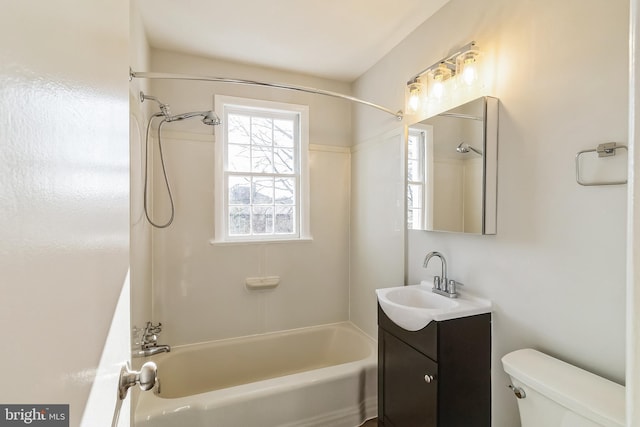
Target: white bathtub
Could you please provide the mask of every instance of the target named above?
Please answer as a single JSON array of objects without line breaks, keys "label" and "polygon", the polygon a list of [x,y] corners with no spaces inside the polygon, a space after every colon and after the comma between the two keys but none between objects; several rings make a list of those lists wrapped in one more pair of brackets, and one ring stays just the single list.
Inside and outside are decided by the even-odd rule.
[{"label": "white bathtub", "polygon": [[178,426],[205,427],[354,427],[377,415],[377,347],[375,342],[348,322],[184,346],[174,347],[171,351],[151,358],[157,363],[160,382],[160,391],[141,393],[135,415],[135,427],[173,427]]}]

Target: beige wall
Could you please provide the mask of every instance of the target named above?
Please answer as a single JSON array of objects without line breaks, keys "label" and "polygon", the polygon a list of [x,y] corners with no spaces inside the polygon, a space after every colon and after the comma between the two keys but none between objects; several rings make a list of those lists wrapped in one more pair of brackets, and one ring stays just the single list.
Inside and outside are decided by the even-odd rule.
[{"label": "beige wall", "polygon": [[[203,126],[198,120],[164,126],[166,136],[163,140],[167,170],[176,205],[176,218],[171,228],[153,231],[153,317],[164,324],[163,340],[173,345],[246,335],[348,320],[350,152],[350,105],[342,100],[274,89],[205,83],[153,81],[150,92],[169,105],[174,113],[211,109],[214,95],[219,94],[309,105],[310,137],[311,242],[256,244],[210,245],[214,223],[214,144],[210,127]],[[170,72],[279,81],[343,92],[350,91],[347,84],[310,77],[168,52],[152,50],[151,67],[155,72]],[[168,205],[157,159],[155,163],[154,216],[166,218]],[[247,291],[244,278],[278,274],[282,281],[275,290]]]},{"label": "beige wall", "polygon": [[[515,400],[506,387],[508,380],[499,361],[504,354],[517,348],[533,347],[621,383],[625,374],[625,275],[626,187],[581,187],[575,183],[574,157],[577,151],[608,141],[627,142],[627,73],[628,1],[577,1],[452,0],[354,84],[354,95],[387,105],[403,105],[403,85],[412,74],[445,56],[448,51],[476,39],[495,69],[495,96],[500,98],[498,202],[498,236],[474,236],[410,231],[408,243],[408,280],[413,283],[438,271],[421,269],[423,256],[430,250],[440,250],[448,257],[450,276],[466,284],[468,289],[494,301],[493,330],[493,426],[510,427],[518,424]],[[357,107],[353,118],[356,142],[397,125],[383,115]]]}]

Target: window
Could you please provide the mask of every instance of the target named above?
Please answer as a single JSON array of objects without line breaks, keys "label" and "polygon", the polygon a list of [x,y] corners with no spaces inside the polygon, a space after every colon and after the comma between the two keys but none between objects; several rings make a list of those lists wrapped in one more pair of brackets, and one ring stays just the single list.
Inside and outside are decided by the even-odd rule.
[{"label": "window", "polygon": [[432,214],[433,182],[433,163],[426,160],[433,158],[432,130],[431,126],[413,126],[408,130],[407,141],[407,225],[408,229],[432,229],[433,213]]},{"label": "window", "polygon": [[216,241],[255,241],[300,239],[308,236],[308,189],[307,166],[308,130],[308,107],[304,106],[222,96],[216,96],[216,111],[222,112],[222,125],[216,131]]},{"label": "window", "polygon": [[424,175],[425,164],[424,160],[425,140],[424,133],[410,128],[408,136],[408,149],[407,156],[408,160],[407,169],[408,182],[407,191],[407,211],[408,215],[407,222],[409,229],[424,229],[423,221],[424,217],[425,173]]}]

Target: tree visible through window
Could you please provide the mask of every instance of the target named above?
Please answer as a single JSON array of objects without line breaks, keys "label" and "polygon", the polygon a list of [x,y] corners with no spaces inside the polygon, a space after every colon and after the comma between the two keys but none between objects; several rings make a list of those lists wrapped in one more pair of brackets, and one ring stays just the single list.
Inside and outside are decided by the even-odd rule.
[{"label": "tree visible through window", "polygon": [[[216,151],[223,160],[219,165],[223,173],[216,175],[222,184],[217,197],[224,200],[224,206],[218,205],[217,215],[223,215],[223,221],[218,221],[216,230],[217,240],[258,240],[301,239],[306,220],[301,220],[301,212],[305,211],[306,155],[306,127],[307,107],[297,106],[287,109],[290,104],[279,104],[262,101],[229,98],[235,102],[223,104],[222,151]],[[221,97],[223,103],[228,97]]]}]

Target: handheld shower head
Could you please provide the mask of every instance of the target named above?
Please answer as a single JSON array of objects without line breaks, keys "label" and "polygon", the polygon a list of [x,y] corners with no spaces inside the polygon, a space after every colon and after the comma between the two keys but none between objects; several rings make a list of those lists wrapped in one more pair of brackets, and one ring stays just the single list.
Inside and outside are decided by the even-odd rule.
[{"label": "handheld shower head", "polygon": [[462,142],[456,147],[456,151],[459,153],[468,153],[471,151],[481,156],[483,155],[483,152],[473,147],[470,144]]},{"label": "handheld shower head", "polygon": [[179,121],[199,116],[203,116],[202,123],[206,125],[213,126],[220,124],[220,119],[213,111],[209,110],[210,111],[193,112],[189,112],[181,114],[168,117],[166,119],[167,122]]},{"label": "handheld shower head", "polygon": [[208,111],[203,118],[202,121],[205,125],[214,126],[219,125],[221,122],[220,118],[218,117],[216,113],[212,111]]},{"label": "handheld shower head", "polygon": [[140,102],[144,102],[146,100],[151,100],[157,102],[162,113],[156,113],[155,117],[164,116],[166,122],[179,121],[198,116],[203,116],[202,120],[203,124],[211,126],[219,125],[221,122],[219,118],[213,110],[197,112],[191,112],[175,115],[171,115],[171,113],[169,105],[163,103],[154,96],[147,95],[140,91],[139,94],[140,98]]}]

